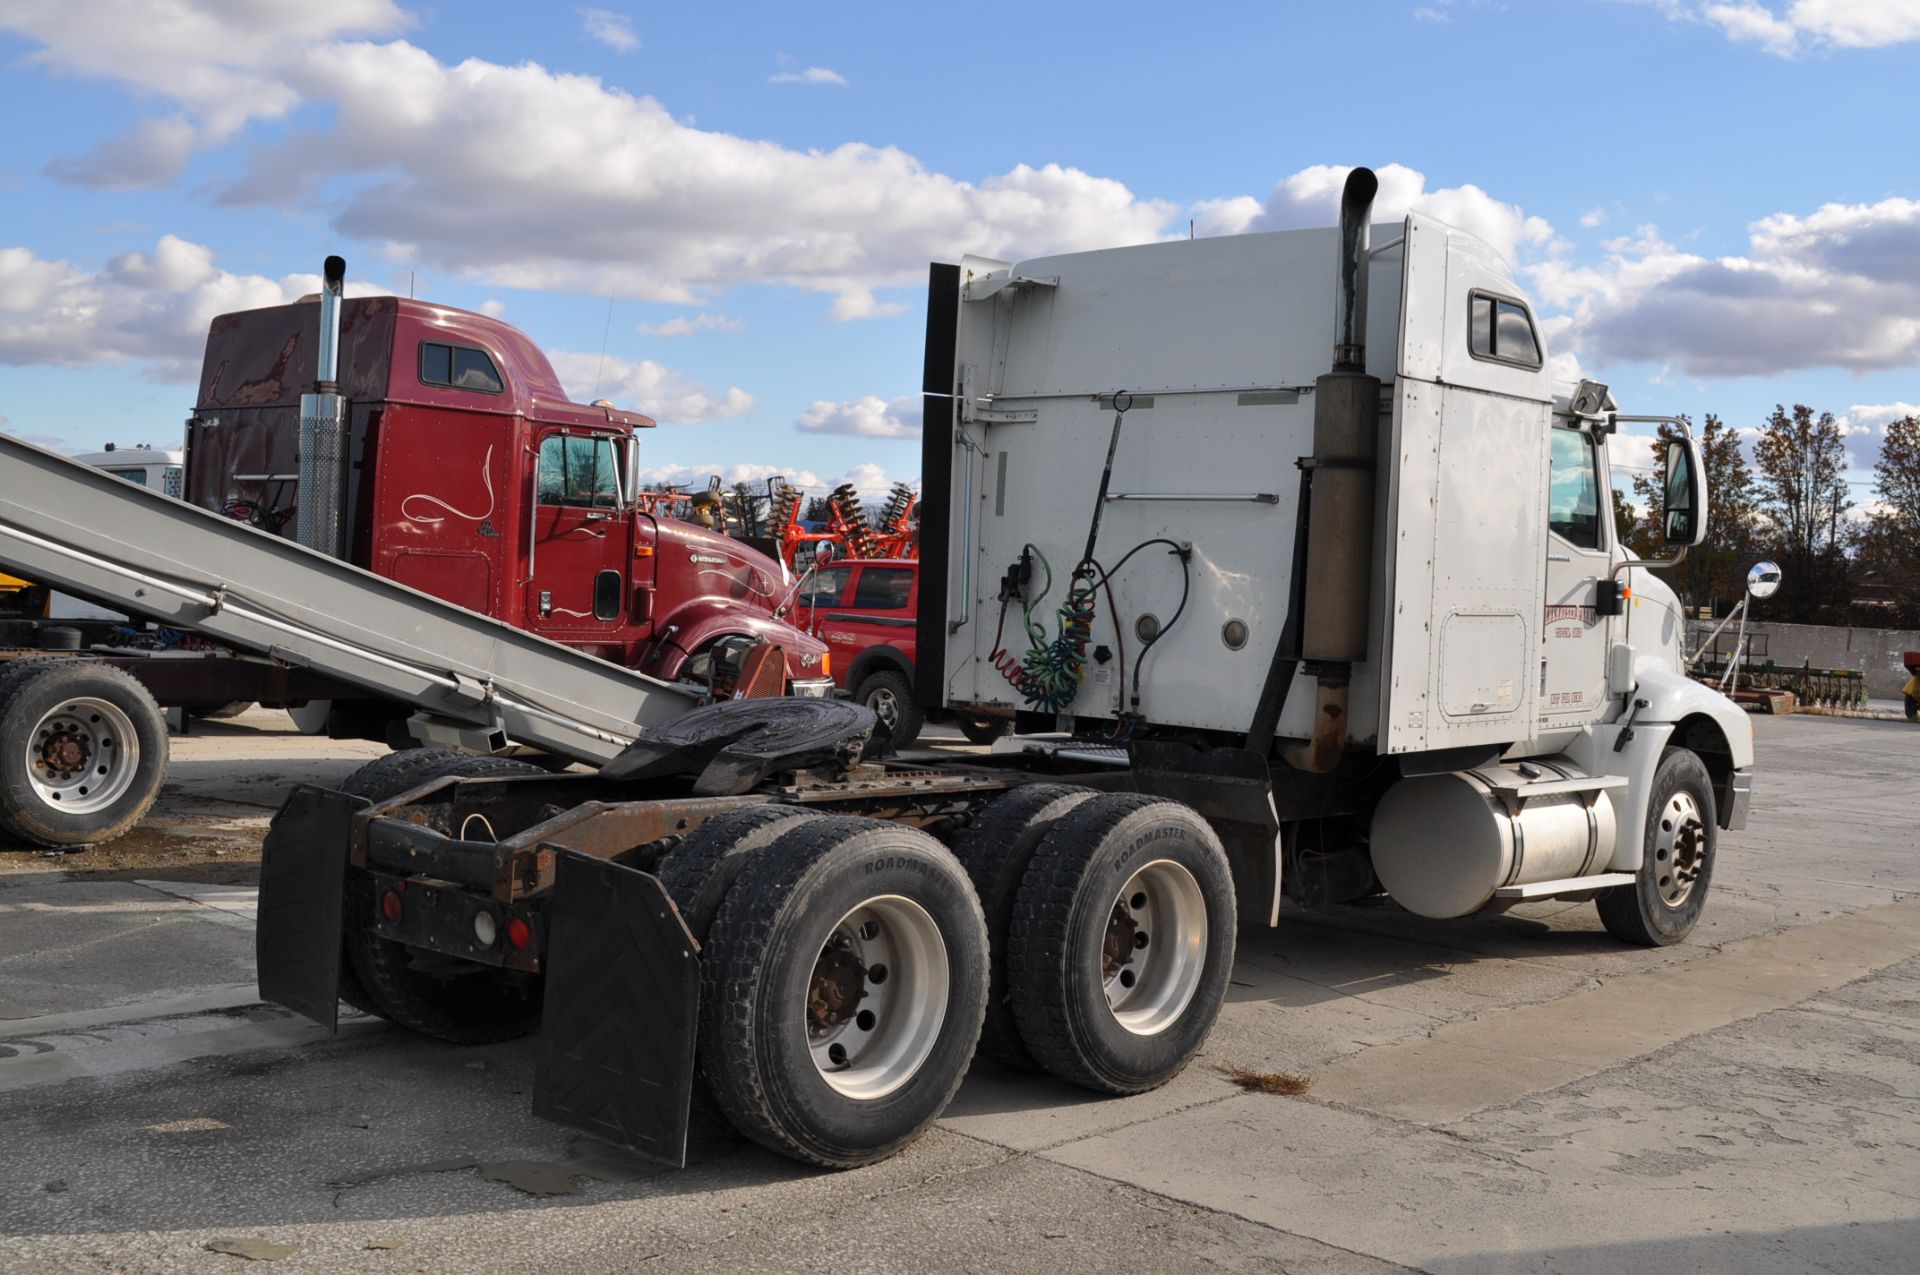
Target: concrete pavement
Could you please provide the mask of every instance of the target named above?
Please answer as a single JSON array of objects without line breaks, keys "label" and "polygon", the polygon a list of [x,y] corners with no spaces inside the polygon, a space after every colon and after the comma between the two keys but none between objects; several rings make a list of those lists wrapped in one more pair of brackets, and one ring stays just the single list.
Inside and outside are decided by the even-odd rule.
[{"label": "concrete pavement", "polygon": [[[223,1270],[245,1261],[205,1250],[218,1237],[295,1245],[275,1270],[1074,1271],[1905,1271],[1920,1240],[1920,903],[1920,840],[1913,811],[1920,731],[1900,723],[1759,718],[1760,782],[1751,829],[1724,837],[1708,916],[1689,944],[1648,953],[1608,939],[1590,905],[1545,904],[1466,922],[1426,922],[1385,906],[1288,914],[1279,930],[1243,936],[1229,1006],[1198,1063],[1162,1091],[1114,1101],[980,1063],[936,1133],[892,1161],[850,1174],[813,1174],[702,1124],[688,1171],[664,1172],[530,1117],[531,1044],[454,1049],[359,1019],[336,1040],[251,1000],[244,890],[188,889],[151,864],[89,877],[76,862],[26,859],[0,877],[0,1167],[0,1269]],[[278,737],[245,752],[259,783],[235,783],[230,758],[186,774],[175,800],[186,839],[208,783],[217,836],[252,836],[275,792],[274,763],[343,773],[362,758],[316,758],[326,746]],[[1224,1065],[1313,1076],[1304,1098],[1244,1093],[1220,1075]]]}]

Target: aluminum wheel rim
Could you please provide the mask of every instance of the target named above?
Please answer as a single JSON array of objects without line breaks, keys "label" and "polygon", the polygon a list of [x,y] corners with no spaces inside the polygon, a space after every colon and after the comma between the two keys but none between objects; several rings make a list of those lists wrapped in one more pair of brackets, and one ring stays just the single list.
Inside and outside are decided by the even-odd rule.
[{"label": "aluminum wheel rim", "polygon": [[26,771],[33,790],[46,807],[66,814],[86,815],[108,808],[131,788],[139,761],[138,737],[130,717],[121,709],[103,698],[83,697],[65,700],[44,715],[29,734],[25,750]]},{"label": "aluminum wheel rim", "polygon": [[949,999],[949,963],[945,944],[938,925],[922,905],[901,895],[869,898],[845,914],[830,931],[818,957],[801,1012],[808,1048],[822,1079],[842,1096],[865,1102],[881,1098],[902,1087],[918,1072],[931,1054],[946,1019]]},{"label": "aluminum wheel rim", "polygon": [[868,706],[882,723],[891,728],[897,724],[899,713],[897,698],[891,689],[883,686],[876,688],[869,698]]},{"label": "aluminum wheel rim", "polygon": [[1661,812],[1655,835],[1652,866],[1656,887],[1668,908],[1678,908],[1687,901],[1705,870],[1709,852],[1705,823],[1698,803],[1690,792],[1681,791],[1673,794]]},{"label": "aluminum wheel rim", "polygon": [[1189,869],[1172,860],[1156,860],[1141,867],[1114,898],[1101,949],[1102,975],[1109,1008],[1120,1025],[1134,1035],[1147,1036],[1162,1032],[1179,1020],[1197,991],[1205,963],[1208,927],[1204,896]]}]

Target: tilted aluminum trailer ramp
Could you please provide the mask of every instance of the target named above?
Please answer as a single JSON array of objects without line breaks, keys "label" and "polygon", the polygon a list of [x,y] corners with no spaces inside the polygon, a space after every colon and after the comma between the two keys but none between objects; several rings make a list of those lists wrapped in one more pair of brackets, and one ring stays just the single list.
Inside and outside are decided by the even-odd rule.
[{"label": "tilted aluminum trailer ramp", "polygon": [[420,711],[415,723],[439,739],[491,749],[522,743],[588,764],[608,761],[646,730],[680,717],[699,703],[696,691],[657,680],[423,593],[300,545],[116,477],[15,437],[0,434],[0,569],[294,666],[313,669]]}]

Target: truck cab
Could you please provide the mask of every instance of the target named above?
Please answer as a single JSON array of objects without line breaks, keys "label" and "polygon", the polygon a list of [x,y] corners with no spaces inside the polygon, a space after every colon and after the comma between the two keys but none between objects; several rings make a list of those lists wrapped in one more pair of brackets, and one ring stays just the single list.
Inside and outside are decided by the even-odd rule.
[{"label": "truck cab", "polygon": [[[637,494],[638,434],[655,423],[639,413],[570,401],[545,355],[518,329],[487,316],[407,298],[374,296],[340,302],[337,389],[345,404],[339,474],[325,485],[340,527],[340,556],[387,578],[660,678],[712,680],[731,644],[771,640],[783,650],[789,684],[824,689],[830,675],[824,645],[771,616],[786,575],[779,563],[723,534],[647,511]],[[287,538],[296,537],[302,482],[299,455],[301,397],[315,382],[321,326],[319,304],[303,303],[219,316],[210,327],[196,410],[187,425],[186,499]]]}]

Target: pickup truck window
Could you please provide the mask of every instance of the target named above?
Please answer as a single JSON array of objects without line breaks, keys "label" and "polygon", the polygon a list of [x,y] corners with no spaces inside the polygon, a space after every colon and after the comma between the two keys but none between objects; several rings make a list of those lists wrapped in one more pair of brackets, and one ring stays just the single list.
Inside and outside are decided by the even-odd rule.
[{"label": "pickup truck window", "polygon": [[1576,429],[1554,427],[1552,431],[1549,522],[1550,530],[1578,548],[1597,549],[1602,546],[1602,526],[1597,449],[1588,435]]},{"label": "pickup truck window", "polygon": [[1523,303],[1474,290],[1470,295],[1470,348],[1474,357],[1490,361],[1503,362],[1530,369],[1539,369],[1542,359],[1530,315]]},{"label": "pickup truck window", "polygon": [[841,566],[821,570],[813,575],[799,595],[796,605],[811,606],[837,606],[846,587],[851,571],[851,566]]},{"label": "pickup truck window", "polygon": [[912,587],[913,568],[882,568],[869,566],[862,571],[851,606],[856,609],[881,610],[895,610],[904,608],[908,605]]},{"label": "pickup truck window", "polygon": [[613,508],[618,502],[615,449],[611,440],[603,437],[580,435],[550,434],[541,442],[538,463],[538,500],[545,505]]},{"label": "pickup truck window", "polygon": [[483,350],[434,342],[421,342],[419,379],[424,383],[497,394],[504,391],[503,382],[490,356]]}]

